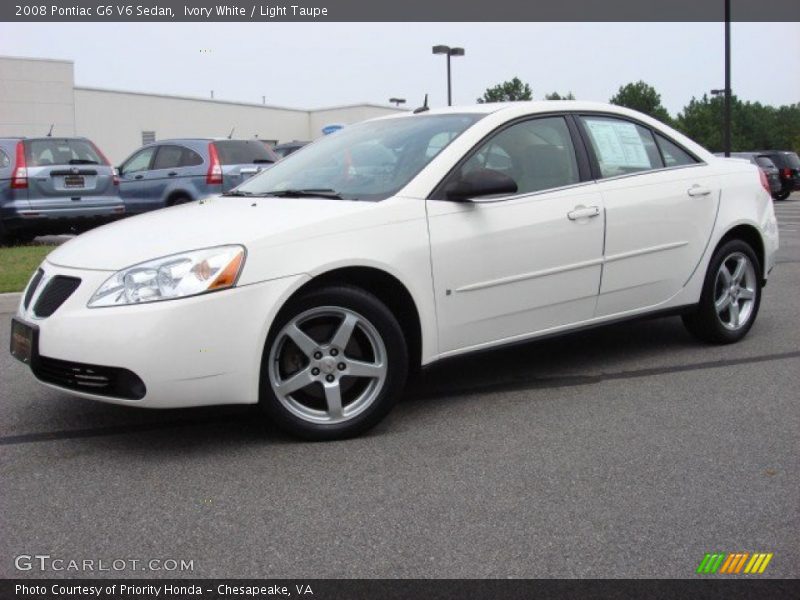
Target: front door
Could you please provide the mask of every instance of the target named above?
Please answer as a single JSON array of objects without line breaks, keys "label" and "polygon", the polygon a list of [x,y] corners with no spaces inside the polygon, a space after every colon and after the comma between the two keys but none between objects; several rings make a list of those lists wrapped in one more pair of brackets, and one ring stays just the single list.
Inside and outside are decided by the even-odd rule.
[{"label": "front door", "polygon": [[439,330],[440,353],[445,354],[521,338],[593,317],[600,281],[603,246],[604,214],[601,197],[593,182],[586,182],[579,171],[573,138],[564,116],[532,118],[513,124],[494,134],[448,177],[457,178],[474,169],[489,169],[503,172],[516,180],[518,191],[513,196],[457,202],[440,199],[427,201],[430,241]]}]

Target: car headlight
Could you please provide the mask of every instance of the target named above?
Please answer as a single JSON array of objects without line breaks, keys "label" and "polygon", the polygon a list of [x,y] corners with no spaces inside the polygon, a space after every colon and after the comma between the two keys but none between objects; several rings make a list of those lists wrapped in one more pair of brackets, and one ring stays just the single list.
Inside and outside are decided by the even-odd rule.
[{"label": "car headlight", "polygon": [[233,287],[244,264],[245,248],[238,245],[229,245],[187,252],[163,257],[129,267],[116,273],[106,280],[94,294],[88,304],[89,308],[137,304],[186,297]]}]

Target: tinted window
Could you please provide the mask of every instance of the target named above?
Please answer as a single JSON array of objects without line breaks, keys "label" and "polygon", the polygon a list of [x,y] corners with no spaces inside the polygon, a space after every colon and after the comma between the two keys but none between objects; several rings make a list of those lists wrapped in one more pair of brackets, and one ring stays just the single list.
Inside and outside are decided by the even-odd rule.
[{"label": "tinted window", "polygon": [[582,118],[598,161],[602,177],[611,177],[655,169],[663,167],[658,150],[650,130],[631,122],[616,118],[587,116]]},{"label": "tinted window", "polygon": [[281,161],[240,185],[236,190],[242,193],[267,195],[286,190],[331,190],[346,199],[380,200],[395,194],[426,166],[432,157],[428,151],[432,144],[440,145],[446,138],[452,140],[483,116],[471,114],[443,114],[439,115],[417,115],[369,121],[350,126],[314,142],[292,158]]},{"label": "tinted window", "polygon": [[696,164],[697,160],[686,151],[674,143],[659,134],[656,134],[656,139],[663,156],[666,167],[671,167],[685,165]]},{"label": "tinted window", "polygon": [[772,160],[767,157],[761,156],[756,156],[755,159],[755,163],[759,166],[763,168],[768,170],[772,170],[776,169],[776,168]]},{"label": "tinted window", "polygon": [[137,172],[149,169],[150,162],[155,151],[155,147],[149,147],[133,155],[122,167],[123,173],[128,173]]},{"label": "tinted window", "polygon": [[224,165],[249,164],[252,163],[267,163],[274,162],[272,154],[264,145],[260,140],[226,140],[214,142],[220,162]]},{"label": "tinted window", "polygon": [[159,147],[152,168],[153,170],[173,168],[176,168],[180,166],[183,153],[183,149],[178,146],[166,145]]},{"label": "tinted window", "polygon": [[515,124],[499,132],[481,146],[477,151],[459,170],[462,175],[476,169],[488,169],[502,172],[512,178],[517,183],[518,193],[522,194],[574,184],[580,181],[575,152],[566,122],[563,117],[550,117],[530,120]]},{"label": "tinted window", "polygon": [[28,166],[42,166],[76,164],[106,164],[105,160],[101,158],[94,145],[85,140],[48,138],[39,140],[28,140],[24,142]]},{"label": "tinted window", "polygon": [[10,160],[3,150],[0,149],[0,168],[7,168],[10,164]]},{"label": "tinted window", "polygon": [[794,169],[800,169],[800,158],[796,153],[788,152],[783,154],[784,157],[788,166]]}]

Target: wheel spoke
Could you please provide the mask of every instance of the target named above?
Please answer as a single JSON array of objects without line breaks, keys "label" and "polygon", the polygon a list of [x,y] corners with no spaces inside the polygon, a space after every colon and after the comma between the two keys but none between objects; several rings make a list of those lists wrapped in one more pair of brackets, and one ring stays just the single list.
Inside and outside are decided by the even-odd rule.
[{"label": "wheel spoke", "polygon": [[278,394],[288,395],[313,383],[313,379],[309,368],[305,368],[284,381],[280,382],[276,385],[275,390]]},{"label": "wheel spoke", "polygon": [[743,256],[739,256],[736,260],[736,266],[732,275],[731,276],[733,283],[738,284],[740,283],[745,271],[747,265],[747,261]]},{"label": "wheel spoke", "polygon": [[342,417],[343,412],[341,396],[341,388],[338,381],[324,384],[324,389],[328,412],[328,413],[331,418],[337,419]]},{"label": "wheel spoke", "polygon": [[351,337],[358,322],[358,318],[354,314],[347,313],[333,337],[331,341],[331,346],[336,347],[344,351]]},{"label": "wheel spoke", "polygon": [[717,313],[723,312],[731,303],[731,296],[726,290],[721,297],[715,301],[715,306]]},{"label": "wheel spoke", "polygon": [[719,274],[722,278],[722,282],[725,287],[730,287],[732,280],[732,276],[726,264],[724,262],[719,270]]},{"label": "wheel spoke", "polygon": [[311,357],[313,353],[318,347],[317,341],[315,341],[301,330],[299,328],[296,323],[292,323],[286,330],[286,334],[298,347],[307,357]]},{"label": "wheel spoke", "polygon": [[732,301],[729,308],[730,318],[730,325],[735,328],[739,327],[740,312],[739,308],[738,301]]},{"label": "wheel spoke", "polygon": [[347,375],[355,377],[376,378],[382,377],[386,371],[385,365],[381,364],[362,362],[364,361],[349,360],[348,363]]},{"label": "wheel spoke", "polygon": [[741,288],[739,292],[739,298],[745,300],[750,300],[754,299],[755,295],[755,291],[745,288]]}]

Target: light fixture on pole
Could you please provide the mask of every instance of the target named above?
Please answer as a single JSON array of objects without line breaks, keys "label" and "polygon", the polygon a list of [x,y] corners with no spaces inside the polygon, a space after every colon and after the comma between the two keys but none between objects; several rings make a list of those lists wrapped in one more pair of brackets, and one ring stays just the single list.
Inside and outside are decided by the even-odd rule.
[{"label": "light fixture on pole", "polygon": [[451,66],[450,62],[452,56],[464,56],[465,52],[464,48],[458,47],[451,47],[444,45],[437,45],[432,48],[433,54],[443,54],[447,56],[447,86],[448,106],[452,106]]}]

